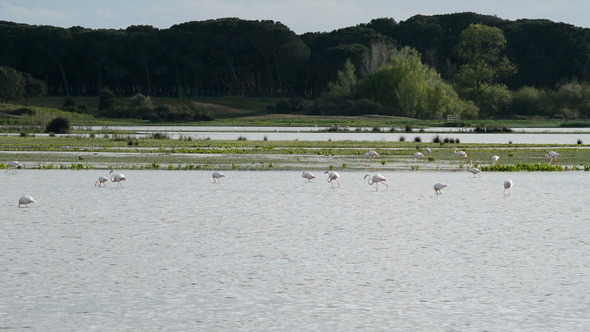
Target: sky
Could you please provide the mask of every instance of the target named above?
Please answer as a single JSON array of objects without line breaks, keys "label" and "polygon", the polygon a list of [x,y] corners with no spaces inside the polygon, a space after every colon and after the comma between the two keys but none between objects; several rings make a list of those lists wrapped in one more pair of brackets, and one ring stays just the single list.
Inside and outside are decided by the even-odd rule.
[{"label": "sky", "polygon": [[473,12],[486,15],[493,15],[506,20],[529,19],[546,19],[556,22],[562,22],[585,28],[590,28],[590,1],[585,0],[391,0],[203,0],[0,0],[0,20],[36,25],[48,25],[66,28],[76,26],[94,29],[123,29],[132,25],[150,25],[161,29],[165,29],[177,24],[193,21],[232,17],[248,20],[271,20],[282,23],[297,34],[309,32],[327,32],[368,22],[377,18],[391,18],[399,22],[419,14],[424,15],[448,14],[460,12]]}]

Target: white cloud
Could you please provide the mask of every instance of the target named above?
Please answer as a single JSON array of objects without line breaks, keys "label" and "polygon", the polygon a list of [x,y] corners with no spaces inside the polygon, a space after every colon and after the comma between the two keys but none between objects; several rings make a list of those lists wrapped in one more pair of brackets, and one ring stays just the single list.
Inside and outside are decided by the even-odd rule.
[{"label": "white cloud", "polygon": [[31,24],[54,24],[51,22],[66,21],[70,21],[80,16],[79,12],[59,9],[52,9],[40,7],[29,7],[17,6],[3,1],[0,11],[0,16],[3,19],[18,22],[27,22]]}]

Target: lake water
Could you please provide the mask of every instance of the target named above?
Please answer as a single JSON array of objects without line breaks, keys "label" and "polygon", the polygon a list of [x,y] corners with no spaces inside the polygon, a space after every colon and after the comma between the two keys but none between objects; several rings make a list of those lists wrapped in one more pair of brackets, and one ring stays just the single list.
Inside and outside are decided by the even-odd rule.
[{"label": "lake water", "polygon": [[[312,170],[319,178],[307,183],[297,171],[226,171],[221,184],[213,184],[210,171],[123,171],[129,180],[120,188],[110,183],[104,189],[93,185],[103,171],[23,170],[15,175],[0,173],[0,213],[0,331],[542,331],[590,331],[590,208],[587,202],[588,174],[584,172],[532,173],[483,173],[480,179],[466,172],[394,172],[382,174],[389,178],[389,190],[381,186],[378,191],[363,180],[365,172],[341,171],[340,188],[331,188],[321,170]],[[28,208],[16,207],[21,194],[31,195],[39,201]],[[515,182],[511,195],[503,195],[503,179],[510,178]],[[450,184],[438,196],[431,187],[436,181]]]}]

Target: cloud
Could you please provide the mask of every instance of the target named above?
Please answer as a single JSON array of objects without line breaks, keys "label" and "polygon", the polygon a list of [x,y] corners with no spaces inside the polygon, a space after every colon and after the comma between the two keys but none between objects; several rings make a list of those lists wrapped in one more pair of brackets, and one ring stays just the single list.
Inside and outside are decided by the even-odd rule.
[{"label": "cloud", "polygon": [[0,8],[0,12],[2,19],[18,22],[39,22],[35,24],[50,24],[53,22],[66,21],[70,21],[80,16],[80,13],[76,11],[72,11],[57,9],[51,9],[40,7],[32,7],[16,6],[6,2],[3,2]]}]

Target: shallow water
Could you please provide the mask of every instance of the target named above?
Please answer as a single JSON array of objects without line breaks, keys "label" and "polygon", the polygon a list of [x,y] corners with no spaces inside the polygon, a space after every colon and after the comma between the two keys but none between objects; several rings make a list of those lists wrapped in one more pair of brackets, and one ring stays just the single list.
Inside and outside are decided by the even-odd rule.
[{"label": "shallow water", "polygon": [[[589,208],[587,202],[587,172],[533,173],[484,173],[480,179],[466,172],[385,172],[390,188],[370,186],[363,180],[364,172],[341,171],[340,188],[331,188],[322,171],[311,171],[319,177],[308,184],[298,171],[226,171],[221,184],[213,184],[210,171],[123,171],[129,179],[121,189],[110,182],[106,188],[93,187],[102,171],[24,170],[15,175],[0,173],[0,214],[3,218],[0,228],[0,330],[125,331],[135,330],[204,331],[581,331],[590,330],[590,240]],[[28,208],[16,207],[21,194],[31,195],[39,201]],[[503,179],[510,178],[516,183],[510,195],[503,195]],[[450,185],[436,196],[432,185],[439,181]]]}]

